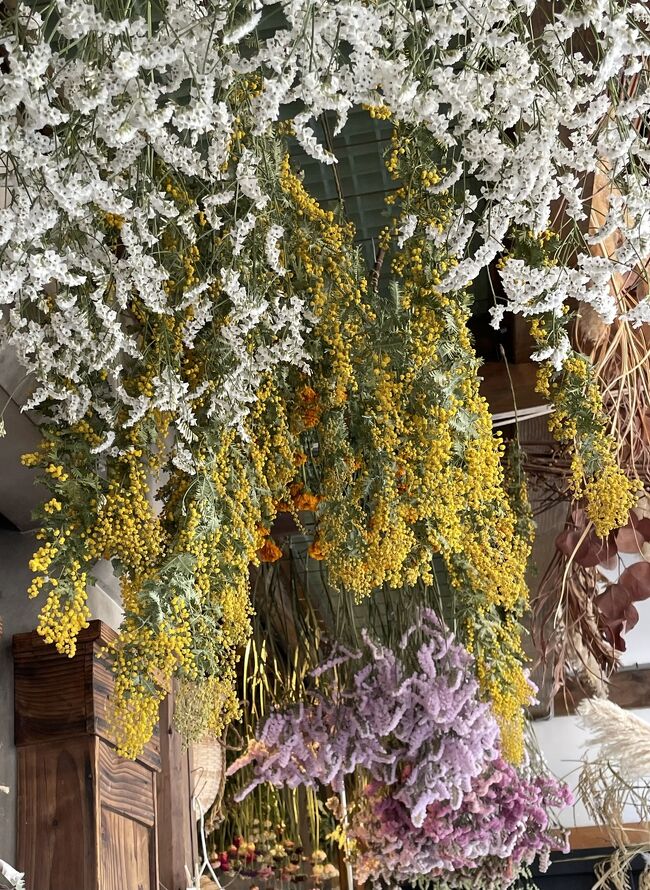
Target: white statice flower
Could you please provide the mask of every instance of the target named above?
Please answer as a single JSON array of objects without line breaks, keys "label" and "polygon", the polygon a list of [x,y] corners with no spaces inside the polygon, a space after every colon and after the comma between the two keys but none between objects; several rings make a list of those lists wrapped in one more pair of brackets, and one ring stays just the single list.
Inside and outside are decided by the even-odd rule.
[{"label": "white statice flower", "polygon": [[200,136],[213,130],[215,121],[213,108],[216,83],[214,76],[202,75],[195,79],[192,89],[192,95],[188,104],[175,110],[173,118],[174,125],[180,130],[187,131],[191,144],[196,145]]},{"label": "white statice flower", "polygon": [[4,268],[0,267],[0,304],[5,304],[10,305],[14,302],[16,295],[20,293],[22,287],[28,276],[27,270],[16,265],[15,267]]},{"label": "white statice flower", "polygon": [[154,256],[146,252],[135,230],[135,226],[130,223],[125,223],[120,230],[121,239],[128,251],[128,262],[116,267],[116,286],[122,285],[128,290],[137,292],[146,306],[153,312],[164,314],[168,311],[168,300],[163,285],[167,278],[167,272]]},{"label": "white statice flower", "polygon": [[[193,222],[198,210],[197,206],[193,203],[188,210],[178,215],[176,219],[176,224],[189,244],[195,244],[197,240],[196,231]],[[154,239],[153,244],[158,239],[153,236]]]},{"label": "white statice flower", "polygon": [[645,324],[650,324],[650,299],[645,298],[623,315],[623,318],[633,326],[633,327],[638,328]]},{"label": "white statice flower", "polygon": [[286,270],[282,264],[278,243],[282,238],[284,234],[284,230],[282,226],[276,224],[271,226],[268,231],[265,238],[265,250],[266,258],[270,268],[278,275],[282,277],[286,274]]},{"label": "white statice flower", "polygon": [[225,46],[238,44],[254,30],[260,22],[262,14],[262,3],[257,1],[254,5],[254,10],[252,14],[233,29],[224,33],[222,40]]},{"label": "white statice flower", "polygon": [[418,219],[415,214],[408,214],[402,221],[398,231],[397,245],[401,249],[404,245],[414,234],[416,230]]},{"label": "white statice flower", "polygon": [[91,454],[101,454],[110,450],[115,440],[116,436],[115,432],[112,430],[108,430],[97,445],[90,449]]},{"label": "white statice flower", "polygon": [[255,227],[257,220],[257,215],[250,210],[245,217],[236,221],[231,232],[231,237],[233,245],[233,255],[236,257],[242,253],[246,240]]},{"label": "white statice flower", "polygon": [[558,316],[562,314],[563,306],[568,296],[569,284],[568,275],[562,267],[550,267],[544,268],[530,267],[524,260],[508,259],[500,270],[501,280],[508,303],[507,307],[509,311],[527,316],[551,312]]},{"label": "white statice flower", "polygon": [[49,284],[62,285],[70,287],[83,284],[86,279],[85,275],[74,274],[67,261],[70,257],[58,254],[53,249],[48,249],[40,253],[35,253],[30,256],[28,262],[28,272],[33,283],[38,287],[43,287]]},{"label": "white statice flower", "polygon": [[579,298],[581,302],[588,303],[596,311],[605,324],[611,324],[617,316],[618,310],[617,303],[614,293],[613,279],[618,270],[618,263],[604,256],[581,255],[578,259],[578,269],[588,277],[585,283],[585,290],[580,292]]},{"label": "white statice flower", "polygon": [[[431,192],[452,191],[456,199],[443,226],[422,225],[427,237],[456,258],[440,286],[443,292],[463,288],[502,253],[514,228],[538,234],[554,224],[559,206],[566,221],[586,228],[585,186],[597,172],[613,183],[606,220],[593,220],[572,264],[534,270],[510,260],[502,272],[507,301],[497,311],[561,313],[568,300],[588,301],[606,322],[616,315],[610,277],[635,275],[650,253],[650,151],[638,122],[650,112],[650,91],[643,76],[649,56],[647,4],[622,0],[572,0],[552,11],[541,29],[530,21],[538,6],[531,0],[438,0],[415,11],[410,0],[320,0],[279,0],[275,24],[266,28],[268,0],[206,6],[196,0],[169,0],[160,18],[150,23],[135,13],[107,18],[87,0],[56,0],[57,25],[23,3],[0,27],[3,67],[0,83],[0,142],[7,196],[0,198],[0,335],[35,379],[35,405],[49,400],[57,417],[75,417],[87,402],[90,377],[103,370],[110,385],[90,393],[88,406],[106,423],[106,451],[114,447],[110,429],[123,406],[131,424],[151,406],[145,398],[130,399],[121,383],[127,357],[138,358],[130,308],[135,294],[149,312],[169,317],[192,308],[182,327],[186,347],[214,320],[210,289],[191,290],[181,308],[168,298],[161,238],[169,222],[192,244],[199,209],[220,242],[221,287],[232,307],[223,329],[224,375],[212,404],[215,415],[240,428],[263,371],[283,363],[308,367],[302,340],[309,329],[308,306],[269,293],[268,278],[260,287],[228,265],[244,268],[259,228],[264,232],[262,265],[281,277],[282,219],[269,218],[272,126],[292,117],[299,146],[319,164],[334,164],[336,157],[316,136],[316,124],[325,116],[339,133],[351,110],[363,104],[386,105],[396,123],[424,129],[438,144],[448,172]],[[181,206],[161,191],[160,169],[196,183],[197,206]],[[252,138],[233,151],[239,85],[263,71],[258,90],[246,100],[246,131]],[[183,430],[191,433],[190,394],[161,378],[159,398],[171,405]],[[99,214],[119,217],[119,251],[110,242]],[[418,229],[414,213],[405,216],[397,239],[402,246]],[[617,233],[613,255],[593,258],[591,250]],[[632,324],[647,323],[649,310],[643,302],[626,316]],[[594,52],[583,52],[583,33],[589,33]],[[253,331],[257,347],[252,356],[246,343]],[[563,345],[548,359],[559,363]]]},{"label": "white statice flower", "polygon": [[228,158],[228,148],[234,122],[233,117],[224,101],[219,101],[212,104],[212,129],[206,133],[208,140],[207,157],[208,169],[211,175],[218,179],[222,178],[222,169]]},{"label": "white statice flower", "polygon": [[[217,391],[212,395],[208,415],[238,429],[241,436],[247,438],[244,422],[256,398],[256,394],[262,380],[262,375],[280,365],[293,365],[308,373],[309,368],[309,355],[306,345],[306,338],[315,320],[308,311],[305,302],[294,295],[288,299],[279,293],[268,299],[252,292],[242,285],[239,271],[231,268],[221,270],[221,281],[224,292],[231,302],[231,309],[218,334],[230,359],[230,367]],[[250,336],[254,331],[260,335],[252,354],[249,348]]]},{"label": "white statice flower", "polygon": [[566,212],[575,222],[579,222],[587,218],[587,214],[585,211],[585,200],[582,194],[583,189],[577,176],[573,173],[567,173],[558,177],[561,195],[564,200],[564,208]]},{"label": "white statice flower", "polygon": [[169,367],[165,367],[162,372],[153,378],[152,383],[154,394],[151,400],[152,407],[166,413],[171,414],[174,418],[174,425],[181,438],[187,442],[191,442],[196,438],[193,429],[196,423],[196,417],[191,406],[190,389],[189,383],[181,378],[176,371]]},{"label": "white statice flower", "polygon": [[180,470],[188,475],[192,476],[196,474],[196,464],[193,456],[190,450],[180,439],[176,439],[172,448],[171,457],[172,464]]},{"label": "white statice flower", "polygon": [[307,124],[312,116],[310,112],[305,112],[296,116],[293,121],[294,125],[295,136],[298,142],[303,149],[309,156],[323,164],[329,165],[337,163],[336,157],[330,152],[323,148],[317,139],[312,128]]},{"label": "white statice flower", "polygon": [[124,428],[129,429],[136,425],[152,407],[152,399],[145,395],[131,396],[125,390],[119,375],[116,372],[112,377],[111,381],[118,403],[128,408],[128,417],[124,423]]},{"label": "white statice flower", "polygon": [[262,191],[258,176],[259,160],[250,149],[243,148],[236,170],[236,179],[238,187],[243,194],[253,202],[253,206],[258,210],[262,209],[268,204],[269,200],[268,196]]},{"label": "white statice flower", "polygon": [[[471,235],[477,235],[483,239],[481,245],[450,269],[444,276],[439,286],[442,292],[450,292],[465,287],[475,279],[483,268],[487,267],[504,250],[504,239],[508,229],[509,221],[507,216],[499,216],[495,210],[493,213],[477,226],[472,227]],[[460,228],[460,220],[452,218],[449,223],[450,239],[454,237],[454,226],[458,230],[459,236],[468,237],[467,232],[463,232]]]},{"label": "white statice flower", "polygon": [[616,316],[616,303],[610,289],[612,275],[615,269],[615,264],[603,257],[580,257],[578,269],[568,269],[562,266],[530,267],[524,260],[508,259],[500,270],[501,279],[507,300],[507,309],[512,312],[528,316],[551,312],[559,318],[563,313],[563,307],[571,300],[588,303],[598,312],[604,322],[611,323]]},{"label": "white statice flower", "polygon": [[456,162],[451,171],[441,178],[439,182],[433,185],[427,187],[427,191],[431,194],[440,194],[448,191],[460,180],[464,173],[463,165],[459,162]]},{"label": "white statice flower", "polygon": [[186,292],[182,306],[186,310],[191,308],[191,315],[185,323],[183,330],[183,343],[189,349],[193,347],[197,336],[212,320],[214,312],[214,301],[212,293],[213,277]]},{"label": "white statice flower", "polygon": [[554,344],[543,348],[532,353],[531,356],[532,361],[539,362],[549,362],[556,371],[561,371],[565,361],[572,352],[571,343],[565,331],[561,330],[558,335]]},{"label": "white statice flower", "polygon": [[73,40],[78,40],[92,32],[104,35],[117,35],[124,32],[128,28],[128,23],[124,21],[110,21],[98,14],[93,5],[82,0],[57,0],[56,6],[60,15],[58,27],[64,36]]}]

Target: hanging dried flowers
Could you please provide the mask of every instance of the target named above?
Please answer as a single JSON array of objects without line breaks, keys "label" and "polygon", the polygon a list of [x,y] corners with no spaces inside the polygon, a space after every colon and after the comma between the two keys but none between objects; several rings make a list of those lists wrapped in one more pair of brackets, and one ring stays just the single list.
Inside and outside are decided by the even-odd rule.
[{"label": "hanging dried flowers", "polygon": [[[280,508],[315,509],[319,532],[311,554],[324,560],[333,582],[366,596],[385,583],[394,587],[430,580],[432,555],[444,557],[482,685],[501,719],[504,752],[515,761],[522,755],[522,706],[529,697],[518,636],[528,549],[504,490],[500,446],[478,391],[477,366],[467,330],[469,283],[521,230],[540,240],[560,194],[579,230],[583,181],[599,168],[604,149],[619,192],[609,221],[622,233],[616,253],[598,264],[578,243],[575,265],[561,253],[543,274],[513,254],[503,265],[508,310],[562,317],[566,300],[578,294],[608,321],[614,316],[606,284],[613,269],[634,269],[645,248],[646,150],[637,124],[646,111],[644,87],[615,104],[617,78],[647,72],[647,16],[641,4],[569,2],[539,29],[530,4],[452,3],[446,18],[435,8],[412,11],[408,3],[282,1],[277,19],[265,5],[165,1],[147,18],[110,0],[36,0],[0,12],[0,140],[8,202],[0,212],[0,296],[3,338],[34,381],[26,408],[38,408],[45,422],[43,447],[27,458],[50,488],[30,593],[46,597],[39,627],[43,636],[71,656],[77,632],[88,620],[85,590],[97,559],[109,559],[121,583],[126,619],[114,652],[117,690],[115,722],[121,752],[133,756],[146,740],[171,679],[210,686],[203,726],[215,733],[236,711],[232,690],[237,651],[249,633],[248,565],[279,556],[267,532]],[[388,166],[399,182],[385,248],[393,244],[391,293],[379,295],[353,245],[353,226],[317,205],[288,163],[288,138],[321,164],[337,163],[315,136],[314,118],[329,113],[341,129],[351,108],[360,106],[397,126]],[[630,491],[606,439],[577,428],[576,488],[585,492],[600,532],[624,520]],[[586,25],[594,36],[593,61],[571,47]],[[564,357],[555,399],[560,407],[572,369]],[[577,425],[572,401],[562,418]],[[591,394],[586,404],[592,422],[597,413]],[[641,305],[628,321],[643,322]]]},{"label": "hanging dried flowers", "polygon": [[552,849],[565,848],[565,841],[553,833],[548,810],[572,802],[567,787],[548,776],[535,776],[525,767],[518,770],[501,759],[497,724],[485,704],[480,702],[470,657],[430,610],[422,610],[395,650],[377,644],[365,634],[363,652],[338,652],[313,672],[320,687],[296,704],[274,711],[264,722],[245,754],[230,766],[229,775],[248,770],[249,781],[237,795],[240,800],[265,781],[279,787],[326,786],[343,795],[353,775],[359,792],[351,806],[346,842],[358,879],[379,884],[434,879],[449,887],[508,887],[537,855],[546,858]]}]

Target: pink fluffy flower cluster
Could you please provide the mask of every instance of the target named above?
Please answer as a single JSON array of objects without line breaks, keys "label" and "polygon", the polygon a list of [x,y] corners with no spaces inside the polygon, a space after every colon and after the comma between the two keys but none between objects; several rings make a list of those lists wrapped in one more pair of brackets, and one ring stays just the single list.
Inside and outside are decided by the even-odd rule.
[{"label": "pink fluffy flower cluster", "polygon": [[478,890],[509,887],[525,867],[538,857],[541,869],[545,871],[551,850],[568,850],[566,838],[551,827],[550,809],[563,807],[573,802],[567,785],[552,777],[527,774],[497,757],[481,775],[472,780],[472,787],[456,808],[451,801],[441,801],[428,805],[423,825],[416,826],[407,807],[395,795],[398,788],[370,782],[351,820],[350,838],[354,840],[355,875],[360,882],[383,883],[390,885],[413,882],[424,876],[446,890]]}]

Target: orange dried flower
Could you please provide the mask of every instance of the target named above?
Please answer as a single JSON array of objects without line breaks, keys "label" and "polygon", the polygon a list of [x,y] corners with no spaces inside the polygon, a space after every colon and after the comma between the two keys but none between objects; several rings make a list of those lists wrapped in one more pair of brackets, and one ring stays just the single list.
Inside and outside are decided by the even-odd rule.
[{"label": "orange dried flower", "polygon": [[267,537],[265,542],[258,552],[258,556],[261,562],[272,563],[281,558],[283,554],[281,548],[275,543],[271,537]]},{"label": "orange dried flower", "polygon": [[299,393],[300,407],[298,411],[305,429],[313,429],[318,423],[322,414],[322,408],[318,393],[310,386],[303,386]]},{"label": "orange dried flower", "polygon": [[322,561],[326,555],[324,551],[320,540],[317,537],[310,545],[308,549],[308,555],[313,559],[318,561]]},{"label": "orange dried flower", "polygon": [[315,511],[321,499],[317,495],[303,491],[294,498],[294,505],[296,510],[301,511]]}]

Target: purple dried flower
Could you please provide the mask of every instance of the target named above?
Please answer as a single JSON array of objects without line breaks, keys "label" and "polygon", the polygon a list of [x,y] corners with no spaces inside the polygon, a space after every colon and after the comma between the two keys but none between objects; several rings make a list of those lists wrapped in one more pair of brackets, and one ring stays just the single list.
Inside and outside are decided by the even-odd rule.
[{"label": "purple dried flower", "polygon": [[[356,869],[361,881],[400,883],[439,877],[448,888],[509,887],[520,869],[539,854],[544,862],[550,851],[561,846],[549,827],[549,808],[570,803],[568,788],[554,779],[527,775],[501,760],[497,725],[488,706],[480,701],[471,657],[430,609],[421,611],[417,621],[400,642],[399,655],[362,634],[367,662],[358,666],[347,688],[313,692],[309,701],[272,713],[246,753],[229,768],[229,775],[252,764],[253,778],[238,800],[262,782],[290,786],[322,784],[341,792],[345,776],[362,768],[368,781],[365,798],[352,814],[351,834],[357,840]],[[333,667],[360,662],[364,653],[338,651],[313,674],[324,677]]]},{"label": "purple dried flower", "polygon": [[419,878],[440,879],[449,888],[509,887],[521,869],[539,855],[543,863],[553,849],[566,849],[565,841],[553,833],[550,826],[549,811],[551,807],[562,807],[573,802],[567,786],[551,777],[525,776],[503,760],[495,759],[482,775],[472,780],[469,792],[463,795],[460,806],[454,807],[450,801],[440,801],[428,805],[425,818],[420,827],[415,825],[407,808],[395,796],[393,788],[374,783],[368,785],[364,802],[354,816],[350,834],[358,842],[355,870],[360,881],[399,883],[415,881]]},{"label": "purple dried flower", "polygon": [[[241,798],[256,785],[266,781],[276,785],[323,784],[339,789],[345,775],[362,766],[373,778],[386,784],[399,783],[396,796],[408,809],[416,825],[422,824],[428,804],[440,800],[460,801],[472,781],[498,753],[498,729],[487,705],[479,701],[477,683],[471,671],[473,661],[431,610],[420,611],[417,624],[401,640],[401,652],[418,639],[413,671],[391,650],[373,641],[367,633],[363,633],[364,649],[370,660],[355,672],[349,690],[335,690],[328,696],[316,691],[311,700],[270,715],[250,750],[230,767],[229,775],[249,764],[254,764],[254,780],[241,794]],[[315,670],[320,676],[331,667],[360,661],[363,653],[337,651],[334,657]]]}]

